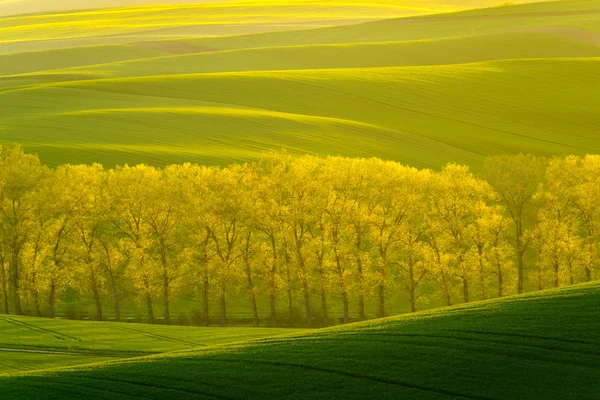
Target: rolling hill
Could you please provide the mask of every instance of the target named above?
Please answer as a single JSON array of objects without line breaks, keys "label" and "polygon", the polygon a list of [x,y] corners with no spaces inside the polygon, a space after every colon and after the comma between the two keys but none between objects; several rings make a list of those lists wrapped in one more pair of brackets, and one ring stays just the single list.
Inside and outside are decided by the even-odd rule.
[{"label": "rolling hill", "polygon": [[155,354],[230,343],[301,331],[296,329],[242,328],[205,328],[108,322],[60,320],[2,315],[0,321],[0,374],[6,374],[62,366],[66,366],[133,357],[142,355]]},{"label": "rolling hill", "polygon": [[161,399],[166,397],[235,399],[242,398],[373,398],[374,393],[380,398],[442,399],[450,398],[473,399],[595,399],[600,391],[600,336],[596,317],[599,311],[600,285],[594,283],[471,304],[331,328],[196,350],[86,366],[0,376],[0,393],[7,399],[44,397],[54,399],[77,395],[90,398],[123,399],[140,397]]},{"label": "rolling hill", "polygon": [[[488,154],[525,151],[544,155],[597,152],[600,145],[596,136],[600,54],[599,31],[600,1],[567,1],[499,7],[323,28],[253,34],[197,38],[198,32],[181,31],[182,39],[170,40],[165,30],[194,26],[221,26],[230,15],[239,15],[239,23],[255,26],[277,19],[291,19],[288,23],[307,23],[315,13],[349,19],[360,17],[382,19],[403,14],[407,6],[397,0],[366,4],[358,2],[308,2],[216,3],[176,7],[166,5],[18,16],[0,19],[0,48],[43,43],[47,50],[0,55],[0,144],[20,144],[49,164],[101,162],[107,166],[141,162],[158,165],[188,161],[222,165],[259,158],[268,150],[285,148],[296,155],[307,153],[386,158],[417,166],[438,167],[451,161],[469,164],[477,169]],[[448,11],[460,6],[423,1],[417,13]],[[149,33],[161,39],[147,41]],[[487,6],[473,1],[469,7]]]}]

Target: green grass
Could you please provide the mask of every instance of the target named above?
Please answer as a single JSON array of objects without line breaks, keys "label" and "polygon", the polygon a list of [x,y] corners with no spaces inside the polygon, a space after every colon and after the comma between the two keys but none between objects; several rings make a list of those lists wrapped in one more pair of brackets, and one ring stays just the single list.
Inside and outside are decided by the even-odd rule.
[{"label": "green grass", "polygon": [[[216,3],[179,8],[166,5],[0,18],[0,28],[12,33],[2,38],[7,45],[76,40],[82,46],[87,39],[99,44],[125,38],[130,42],[144,39],[135,35],[156,34],[160,44],[99,45],[0,56],[0,144],[22,144],[27,151],[37,152],[47,164],[100,162],[106,165],[143,163],[159,165],[189,161],[214,165],[257,159],[270,150],[285,148],[293,154],[311,153],[366,157],[375,156],[423,167],[438,167],[448,162],[462,162],[478,169],[486,155],[523,151],[546,155],[597,152],[600,146],[596,131],[597,122],[600,46],[595,45],[594,31],[550,31],[546,28],[558,25],[575,29],[600,19],[600,2],[579,0],[490,8],[446,14],[372,22],[364,24],[283,32],[190,39],[196,34],[181,32],[186,38],[183,42],[165,42],[169,35],[155,30],[157,24],[166,29],[181,29],[192,20],[207,26],[219,25],[236,16],[241,24],[261,25],[267,18],[306,21],[316,15],[333,15],[337,18],[387,18],[407,8],[396,0],[369,4],[358,2],[276,2],[236,4]],[[458,9],[459,4],[425,1],[410,6],[439,11]],[[484,1],[462,5],[475,7],[491,5]],[[182,44],[187,55],[164,55],[181,50]]]},{"label": "green grass", "polygon": [[45,163],[98,161],[106,164],[142,162],[164,164],[187,160],[211,165],[256,158],[270,149],[287,148],[293,153],[339,154],[350,156],[377,156],[417,166],[438,167],[448,162],[461,162],[477,168],[488,154],[524,151],[547,155],[592,153],[600,151],[600,140],[597,135],[597,112],[600,94],[596,88],[600,82],[600,58],[568,58],[558,59],[510,60],[471,64],[440,66],[315,70],[172,75],[152,77],[93,80],[34,86],[0,92],[0,103],[7,112],[0,129],[3,143],[22,143],[26,150],[38,152]]},{"label": "green grass", "polygon": [[58,320],[4,315],[0,315],[0,374],[19,371],[71,365],[157,353],[169,352],[248,340],[301,331],[294,329],[260,328],[205,328],[109,322]]},{"label": "green grass", "polygon": [[331,44],[417,40],[464,36],[483,35],[516,31],[533,27],[569,27],[586,29],[596,33],[600,32],[600,3],[596,0],[569,0],[546,2],[459,12],[449,14],[384,20],[361,24],[314,29],[208,38],[182,39],[186,42],[215,49],[231,49],[318,44]]},{"label": "green grass", "polygon": [[598,323],[600,284],[594,283],[536,293],[332,328],[186,352],[71,368],[14,374],[0,378],[0,391],[6,399],[43,397],[49,399],[63,398],[67,395],[112,399],[141,397],[161,399],[166,397],[246,399],[279,398],[399,398],[422,399],[460,398],[481,399],[596,399],[600,391],[600,334]]},{"label": "green grass", "polygon": [[[54,77],[72,76],[77,79],[113,78],[201,73],[317,69],[440,65],[511,59],[570,57],[600,57],[600,47],[569,38],[533,32],[511,32],[499,34],[412,41],[338,44],[272,47],[210,52],[158,57],[130,57],[131,61],[100,63],[89,62],[85,67],[62,69],[58,68],[44,68],[42,73],[5,77],[3,81],[42,78],[51,82]],[[79,53],[88,52],[94,54],[95,48],[79,48],[72,51]],[[0,57],[8,63],[13,56]],[[117,46],[106,46],[107,51]]]}]

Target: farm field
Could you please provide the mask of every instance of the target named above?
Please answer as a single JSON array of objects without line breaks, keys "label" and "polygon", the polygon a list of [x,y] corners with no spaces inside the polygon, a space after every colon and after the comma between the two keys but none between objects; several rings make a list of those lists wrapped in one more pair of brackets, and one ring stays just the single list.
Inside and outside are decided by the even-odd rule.
[{"label": "farm field", "polygon": [[600,398],[600,130],[600,0],[142,0],[0,0],[0,399],[363,399],[592,400]]},{"label": "farm field", "polygon": [[339,327],[189,351],[86,366],[18,373],[0,377],[0,390],[5,398],[34,398],[42,395],[47,399],[61,398],[65,395],[111,399],[140,397],[161,399],[168,395],[183,398],[264,398],[268,397],[311,398],[326,394],[328,398],[371,398],[375,392],[382,397],[409,397],[415,399],[462,398],[483,399],[595,399],[600,390],[599,369],[600,336],[597,327],[599,284],[595,283],[481,302]]},{"label": "farm field", "polygon": [[[26,151],[38,153],[45,164],[100,162],[108,167],[141,162],[157,166],[188,161],[211,165],[224,165],[258,159],[271,150],[287,149],[290,153],[384,158],[415,166],[437,168],[449,162],[461,162],[478,170],[487,155],[522,151],[543,155],[596,153],[600,145],[596,133],[600,78],[600,3],[596,1],[558,1],[494,7],[484,0],[465,3],[422,1],[408,5],[398,1],[362,2],[314,2],[214,3],[183,6],[154,5],[72,12],[0,17],[0,140],[0,144],[21,144]],[[221,31],[234,14],[237,19],[237,30]],[[315,15],[335,16],[335,20],[319,18],[320,27],[314,27]]]},{"label": "farm field", "polygon": [[0,317],[0,375],[23,371],[88,363],[197,348],[256,339],[302,331],[297,329],[257,328],[204,328],[108,322],[59,320],[4,315]]}]

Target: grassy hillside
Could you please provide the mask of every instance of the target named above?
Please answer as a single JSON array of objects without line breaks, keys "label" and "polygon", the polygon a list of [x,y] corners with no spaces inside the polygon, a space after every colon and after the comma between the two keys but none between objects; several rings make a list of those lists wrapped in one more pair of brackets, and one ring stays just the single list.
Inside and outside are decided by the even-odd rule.
[{"label": "grassy hillside", "polygon": [[409,67],[171,75],[121,79],[104,79],[27,87],[0,92],[0,103],[8,111],[1,129],[4,143],[20,143],[49,163],[99,161],[108,165],[126,162],[144,162],[163,164],[187,160],[210,164],[223,164],[233,160],[245,160],[258,157],[269,149],[284,147],[295,153],[339,154],[354,156],[378,156],[418,166],[437,167],[452,160],[478,167],[487,154],[523,151],[549,155],[556,154],[599,152],[600,146],[596,132],[600,77],[599,58],[568,58],[560,59],[513,60],[446,66]]},{"label": "grassy hillside", "polygon": [[0,374],[61,366],[65,366],[121,358],[217,345],[300,331],[295,329],[239,328],[201,328],[87,321],[72,321],[1,315],[0,323]]},{"label": "grassy hillside", "polygon": [[[31,0],[19,0],[23,3],[0,3],[0,16],[9,12],[8,7],[12,6],[13,10],[28,10],[26,15],[6,16],[0,19],[0,52],[23,51],[27,49],[48,49],[82,44],[81,40],[95,39],[95,44],[110,44],[146,40],[163,40],[170,37],[230,35],[318,27],[452,11],[477,7],[487,7],[495,4],[494,0],[471,0],[467,2],[447,2],[436,0],[423,0],[407,2],[398,0],[383,0],[374,2],[350,1],[310,1],[304,0],[266,1],[237,1],[219,2],[193,1],[189,4],[176,4],[181,1],[140,4],[140,2],[116,2],[109,0],[81,2],[65,2],[53,5],[57,10],[72,7],[85,10],[64,11],[57,13],[31,13],[52,7],[32,5]],[[139,6],[106,8],[112,6],[126,6],[131,4]]]},{"label": "grassy hillside", "polygon": [[75,368],[0,377],[0,391],[6,399],[44,397],[50,399],[63,398],[66,394],[98,398],[160,398],[176,396],[180,398],[336,398],[400,398],[423,399],[459,398],[478,399],[596,399],[600,390],[600,332],[597,327],[599,284],[595,283],[483,302],[312,332],[169,355]]},{"label": "grassy hillside", "polygon": [[[225,164],[256,159],[269,150],[285,148],[295,154],[307,153],[382,157],[418,166],[437,167],[453,160],[478,168],[488,154],[523,151],[547,155],[598,151],[597,120],[600,48],[600,2],[579,0],[517,5],[440,14],[460,8],[490,6],[490,2],[451,3],[427,0],[409,4],[392,0],[378,2],[252,2],[197,4],[181,7],[162,5],[10,17],[0,19],[0,50],[44,43],[54,50],[0,55],[0,143],[24,145],[26,151],[37,152],[48,164],[101,162],[108,165],[143,162],[158,165],[188,161],[210,164]],[[229,36],[218,30],[233,22],[238,26],[256,28],[270,23],[288,31]],[[291,30],[295,25],[312,24],[316,18],[326,25],[376,19],[383,21],[315,29]],[[209,37],[197,38],[201,29],[217,29]],[[385,18],[434,12],[438,14],[396,19]],[[169,41],[170,34],[183,36],[181,40]]]}]

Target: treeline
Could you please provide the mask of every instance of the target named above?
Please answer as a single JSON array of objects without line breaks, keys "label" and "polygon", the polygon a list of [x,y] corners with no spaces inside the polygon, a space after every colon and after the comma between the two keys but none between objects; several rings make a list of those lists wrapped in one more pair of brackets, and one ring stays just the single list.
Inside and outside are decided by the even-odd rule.
[{"label": "treeline", "polygon": [[[210,311],[217,306],[222,325],[226,324],[228,299],[231,295],[247,297],[256,324],[267,316],[273,326],[293,317],[294,303],[300,300],[308,326],[314,321],[313,296],[319,298],[319,314],[326,326],[332,321],[328,311],[333,300],[341,302],[344,322],[348,322],[351,303],[357,306],[359,319],[366,319],[365,299],[376,298],[378,317],[386,316],[386,300],[390,292],[406,294],[412,312],[435,297],[448,304],[592,280],[597,260],[600,216],[600,156],[554,158],[550,160],[529,155],[489,157],[480,179],[465,166],[449,164],[439,172],[421,170],[378,159],[291,157],[279,152],[254,163],[221,168],[184,164],[158,169],[143,165],[105,170],[99,165],[66,165],[51,169],[41,164],[37,156],[25,154],[20,148],[0,149],[0,282],[5,312],[54,317],[57,302],[68,287],[94,299],[96,319],[103,320],[103,305],[110,301],[119,320],[123,292],[135,293],[137,301],[144,305],[150,324],[159,315],[169,323],[173,298],[181,293],[197,293],[201,303],[203,323],[208,324]],[[268,297],[269,315],[258,315],[257,294]],[[156,299],[164,305],[159,314],[153,307]],[[281,315],[282,304],[288,311]]]}]

